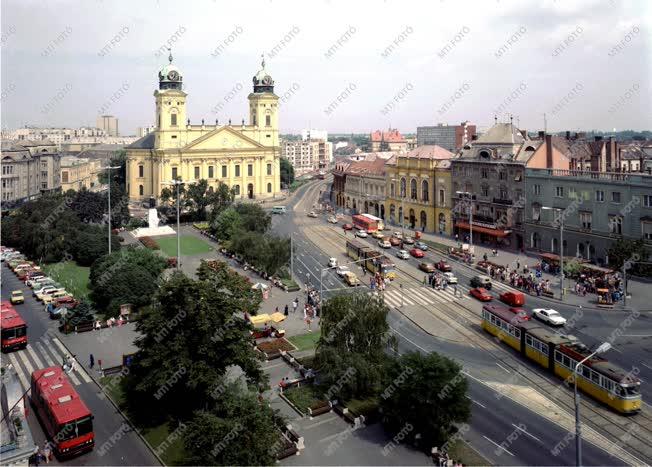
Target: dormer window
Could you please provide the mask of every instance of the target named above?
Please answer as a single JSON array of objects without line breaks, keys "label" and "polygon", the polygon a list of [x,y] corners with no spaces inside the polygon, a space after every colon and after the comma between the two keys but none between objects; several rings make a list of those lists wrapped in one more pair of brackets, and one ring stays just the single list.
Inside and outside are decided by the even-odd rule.
[{"label": "dormer window", "polygon": [[489,151],[487,150],[483,150],[479,152],[479,157],[483,159],[490,159],[491,155]]},{"label": "dormer window", "polygon": [[173,126],[177,126],[177,115],[175,114],[171,114],[171,125]]}]

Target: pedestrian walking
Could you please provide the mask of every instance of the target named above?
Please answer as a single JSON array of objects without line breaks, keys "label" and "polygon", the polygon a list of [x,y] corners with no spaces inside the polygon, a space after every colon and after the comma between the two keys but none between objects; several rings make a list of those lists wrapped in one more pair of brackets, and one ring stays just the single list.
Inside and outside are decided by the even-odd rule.
[{"label": "pedestrian walking", "polygon": [[98,359],[98,364],[99,370],[98,370],[101,374],[103,370],[102,369],[102,360],[100,359]]},{"label": "pedestrian walking", "polygon": [[454,295],[456,298],[458,293],[457,284],[453,284]]},{"label": "pedestrian walking", "polygon": [[293,313],[296,313],[296,310],[298,306],[299,302],[298,303],[298,298],[294,298],[296,299],[293,302]]},{"label": "pedestrian walking", "polygon": [[44,442],[43,451],[43,455],[45,459],[45,462],[48,463],[52,460],[52,450],[50,446],[50,444],[47,440]]},{"label": "pedestrian walking", "polygon": [[423,285],[425,286],[427,283],[427,275],[424,275],[423,280]]},{"label": "pedestrian walking", "polygon": [[94,365],[94,357],[92,353],[91,352],[89,359],[90,366],[89,364],[89,366],[91,370],[93,369]]},{"label": "pedestrian walking", "polygon": [[312,332],[311,325],[312,320],[311,322],[310,316],[306,318],[306,323],[308,332]]},{"label": "pedestrian walking", "polygon": [[306,304],[304,305],[303,314],[304,320],[307,319],[307,310],[308,304]]},{"label": "pedestrian walking", "polygon": [[284,310],[284,315],[287,316],[288,316],[289,312],[289,307],[286,303]]}]

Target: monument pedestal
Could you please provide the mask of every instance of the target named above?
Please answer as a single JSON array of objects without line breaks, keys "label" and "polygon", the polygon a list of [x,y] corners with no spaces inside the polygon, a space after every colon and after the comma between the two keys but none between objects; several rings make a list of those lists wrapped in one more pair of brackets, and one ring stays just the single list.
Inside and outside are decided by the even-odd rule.
[{"label": "monument pedestal", "polygon": [[154,236],[171,235],[176,234],[175,230],[168,226],[159,226],[159,221],[156,208],[152,208],[148,210],[148,227],[139,228],[134,231],[134,235],[138,238],[148,236]]}]

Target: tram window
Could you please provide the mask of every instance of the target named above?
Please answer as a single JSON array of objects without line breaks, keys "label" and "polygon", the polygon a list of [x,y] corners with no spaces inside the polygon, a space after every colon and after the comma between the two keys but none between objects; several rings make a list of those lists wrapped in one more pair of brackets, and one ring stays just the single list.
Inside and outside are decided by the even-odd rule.
[{"label": "tram window", "polygon": [[582,366],[582,374],[585,378],[589,379],[591,376],[591,372],[590,368],[586,367],[587,366]]},{"label": "tram window", "polygon": [[526,343],[531,346],[532,346],[532,337],[530,335],[526,335]]},{"label": "tram window", "polygon": [[519,338],[520,340],[520,330],[515,328],[515,337]]},{"label": "tram window", "polygon": [[570,358],[564,355],[563,358],[563,365],[569,368],[571,367]]},{"label": "tram window", "polygon": [[591,380],[596,383],[599,384],[600,382],[600,376],[597,372],[593,371],[591,371]]},{"label": "tram window", "polygon": [[548,353],[548,345],[546,344],[541,344],[541,349],[540,349],[543,353],[547,355]]},{"label": "tram window", "polygon": [[639,387],[637,386],[633,386],[625,388],[626,393],[630,396],[637,395],[639,394]]},{"label": "tram window", "polygon": [[603,385],[609,392],[613,392],[614,386],[614,382],[606,378],[603,378]]},{"label": "tram window", "polygon": [[562,357],[560,353],[557,351],[555,351],[555,361],[560,362],[562,361]]}]

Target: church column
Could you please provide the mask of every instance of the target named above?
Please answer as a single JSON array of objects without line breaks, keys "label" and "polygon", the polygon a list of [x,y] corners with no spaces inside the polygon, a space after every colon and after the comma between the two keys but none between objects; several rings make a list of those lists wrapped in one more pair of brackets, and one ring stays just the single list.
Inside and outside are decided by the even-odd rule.
[{"label": "church column", "polygon": [[264,156],[258,156],[256,159],[256,163],[257,171],[255,172],[257,180],[256,185],[256,195],[262,197],[266,194],[266,183],[264,182],[266,173],[266,165],[264,160]]},{"label": "church column", "polygon": [[210,186],[210,180],[208,179],[207,160],[204,156],[201,160],[201,170],[200,179],[205,179],[208,181]]}]

